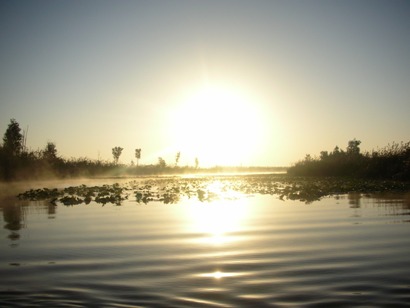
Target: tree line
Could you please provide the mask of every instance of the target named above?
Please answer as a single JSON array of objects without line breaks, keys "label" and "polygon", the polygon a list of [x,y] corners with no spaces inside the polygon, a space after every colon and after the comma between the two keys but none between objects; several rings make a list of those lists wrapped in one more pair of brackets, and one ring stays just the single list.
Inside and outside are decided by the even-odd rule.
[{"label": "tree line", "polygon": [[[0,179],[5,181],[25,179],[83,177],[137,175],[147,175],[204,172],[236,172],[240,171],[249,172],[267,171],[256,167],[232,168],[218,167],[203,169],[199,168],[199,160],[195,157],[195,164],[191,166],[179,167],[181,152],[176,153],[174,165],[168,163],[160,156],[156,165],[140,165],[142,148],[135,149],[136,164],[127,165],[119,164],[119,159],[124,148],[117,146],[112,148],[113,161],[92,160],[87,158],[77,158],[65,159],[58,155],[56,144],[48,141],[43,149],[34,151],[28,150],[25,144],[27,139],[22,132],[19,124],[15,119],[11,119],[3,138],[3,142],[0,146]],[[383,148],[369,152],[361,153],[360,147],[361,141],[354,139],[349,141],[345,151],[337,146],[331,151],[321,151],[319,157],[313,157],[309,154],[302,160],[287,169],[288,175],[305,176],[339,176],[406,180],[410,180],[410,142],[392,143]]]},{"label": "tree line", "polygon": [[[112,153],[115,165],[119,163],[118,162],[124,148],[117,146],[113,148],[112,149]],[[161,157],[158,157],[158,166],[162,168],[166,168],[167,166],[166,160]],[[139,167],[139,161],[141,158],[141,148],[137,148],[139,149],[135,149],[135,156],[137,160],[137,167]],[[177,168],[181,156],[181,152],[179,150],[176,154],[174,167]],[[199,162],[198,158],[195,158],[195,169],[199,169]],[[133,166],[135,162],[131,161],[131,166]]]},{"label": "tree line", "polygon": [[398,143],[394,142],[378,150],[374,150],[370,152],[361,153],[360,148],[361,141],[354,139],[349,141],[345,151],[337,146],[331,152],[325,151],[321,151],[319,157],[313,157],[307,153],[304,159],[298,162],[288,169],[288,174],[302,176],[338,176],[387,179],[404,180],[410,180],[410,142],[404,143],[405,142]]},{"label": "tree line", "polygon": [[15,119],[11,119],[9,124],[3,137],[3,142],[0,146],[0,180],[11,181],[9,180],[31,179],[48,178],[52,177],[61,178],[85,176],[83,177],[102,176],[139,175],[164,173],[193,172],[199,170],[199,162],[196,157],[194,166],[179,167],[178,164],[181,156],[181,152],[177,152],[174,167],[168,166],[165,160],[159,156],[157,165],[140,165],[139,162],[141,158],[141,148],[135,149],[136,166],[132,163],[130,166],[119,164],[119,159],[124,148],[117,146],[112,148],[113,161],[92,160],[87,158],[77,158],[65,159],[58,155],[56,144],[53,142],[48,142],[43,149],[34,151],[27,148],[25,144],[26,138],[22,132],[19,124]]}]

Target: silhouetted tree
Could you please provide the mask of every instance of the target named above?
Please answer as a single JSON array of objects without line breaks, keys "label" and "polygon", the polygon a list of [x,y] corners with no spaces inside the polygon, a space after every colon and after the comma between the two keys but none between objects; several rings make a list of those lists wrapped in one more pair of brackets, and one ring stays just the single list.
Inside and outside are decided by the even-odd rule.
[{"label": "silhouetted tree", "polygon": [[4,144],[3,145],[4,150],[10,155],[14,156],[18,156],[21,152],[23,148],[23,135],[21,134],[21,130],[18,123],[17,123],[15,119],[11,119],[7,129],[4,135],[3,140]]},{"label": "silhouetted tree", "polygon": [[139,164],[139,160],[141,157],[141,148],[137,149],[135,149],[135,156],[137,160],[137,168]]},{"label": "silhouetted tree", "polygon": [[181,152],[179,152],[181,151],[177,152],[176,157],[175,166],[177,166],[179,161]]},{"label": "silhouetted tree", "polygon": [[341,149],[337,146],[335,146],[334,151],[333,149],[332,155],[338,155],[342,153],[340,150]]},{"label": "silhouetted tree", "polygon": [[158,164],[160,168],[164,168],[166,167],[166,163],[164,159],[161,157],[159,157],[158,160]]},{"label": "silhouetted tree", "polygon": [[321,151],[320,154],[320,159],[323,160],[327,159],[329,156],[329,155],[328,151]]},{"label": "silhouetted tree", "polygon": [[45,148],[42,153],[44,158],[48,160],[55,160],[57,157],[57,153],[56,144],[52,142],[47,142],[47,144]]},{"label": "silhouetted tree", "polygon": [[346,149],[347,153],[348,154],[352,155],[356,155],[360,154],[360,150],[359,146],[361,143],[361,141],[355,139],[348,141],[347,151]]},{"label": "silhouetted tree", "polygon": [[121,154],[123,150],[123,149],[124,148],[116,146],[118,147],[116,147],[112,148],[112,152],[114,159],[114,163],[117,164],[118,164],[118,161]]}]

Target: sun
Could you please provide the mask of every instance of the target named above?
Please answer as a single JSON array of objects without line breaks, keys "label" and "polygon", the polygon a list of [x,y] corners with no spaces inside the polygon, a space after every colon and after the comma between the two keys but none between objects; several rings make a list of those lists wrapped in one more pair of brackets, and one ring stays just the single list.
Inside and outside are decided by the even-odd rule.
[{"label": "sun", "polygon": [[201,88],[184,101],[176,111],[172,121],[172,136],[175,142],[175,146],[186,156],[192,156],[198,158],[202,166],[215,166],[252,165],[252,157],[263,137],[262,118],[253,101],[238,89],[213,85]]}]

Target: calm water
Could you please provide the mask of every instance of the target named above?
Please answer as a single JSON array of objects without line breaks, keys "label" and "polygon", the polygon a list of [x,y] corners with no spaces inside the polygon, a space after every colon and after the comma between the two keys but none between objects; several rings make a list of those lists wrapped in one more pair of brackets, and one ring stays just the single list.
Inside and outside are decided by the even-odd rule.
[{"label": "calm water", "polygon": [[281,201],[274,195],[253,195],[238,199],[203,202],[182,199],[179,203],[170,205],[154,202],[144,205],[130,199],[120,206],[92,203],[73,206],[51,205],[45,202],[20,201],[12,197],[0,199],[0,307],[20,306],[87,307],[253,307],[274,306],[365,306],[369,307],[408,306],[410,301],[410,197],[403,195],[366,196],[354,194],[327,198],[308,204],[298,201]]}]

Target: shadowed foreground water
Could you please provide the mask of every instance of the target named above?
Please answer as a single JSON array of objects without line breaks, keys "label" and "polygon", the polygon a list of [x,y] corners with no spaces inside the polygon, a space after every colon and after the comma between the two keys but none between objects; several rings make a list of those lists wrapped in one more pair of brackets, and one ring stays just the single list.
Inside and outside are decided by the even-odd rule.
[{"label": "shadowed foreground water", "polygon": [[358,194],[327,198],[308,204],[298,201],[282,201],[271,195],[251,195],[239,199],[208,202],[186,199],[171,205],[153,201],[147,205],[128,200],[120,205],[91,203],[72,206],[56,205],[8,198],[1,200],[0,261],[0,307],[22,306],[83,307],[168,307],[315,306],[370,306],[374,307],[407,306],[410,300],[410,204],[403,194],[368,197]]}]

